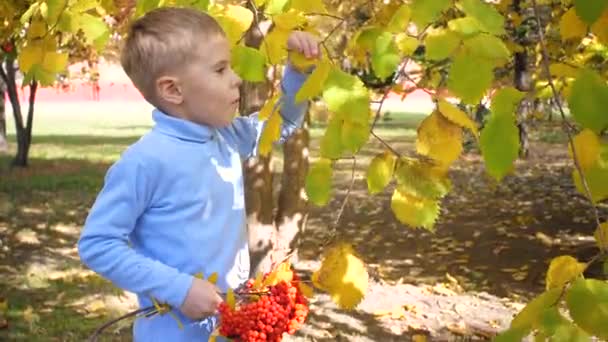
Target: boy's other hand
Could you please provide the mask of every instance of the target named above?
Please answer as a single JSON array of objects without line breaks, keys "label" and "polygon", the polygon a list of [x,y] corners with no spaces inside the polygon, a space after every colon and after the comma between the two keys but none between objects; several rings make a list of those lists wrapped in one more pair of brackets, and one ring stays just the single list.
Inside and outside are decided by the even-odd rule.
[{"label": "boy's other hand", "polygon": [[192,319],[199,320],[216,314],[219,304],[223,301],[219,294],[219,289],[213,284],[203,279],[195,278],[187,294],[185,301],[180,309],[184,315]]},{"label": "boy's other hand", "polygon": [[319,42],[317,38],[313,35],[307,32],[299,31],[295,31],[290,34],[288,38],[287,45],[288,50],[293,51],[297,51],[301,53],[308,58],[316,58],[320,57],[320,53]]}]

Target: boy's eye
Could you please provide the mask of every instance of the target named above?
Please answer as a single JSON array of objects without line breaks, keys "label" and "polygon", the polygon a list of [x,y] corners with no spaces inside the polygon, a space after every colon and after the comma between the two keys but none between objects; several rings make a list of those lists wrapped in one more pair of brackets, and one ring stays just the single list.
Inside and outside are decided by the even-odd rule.
[{"label": "boy's eye", "polygon": [[217,68],[216,72],[221,73],[223,73],[224,72],[226,68],[224,67],[222,67],[218,69]]}]

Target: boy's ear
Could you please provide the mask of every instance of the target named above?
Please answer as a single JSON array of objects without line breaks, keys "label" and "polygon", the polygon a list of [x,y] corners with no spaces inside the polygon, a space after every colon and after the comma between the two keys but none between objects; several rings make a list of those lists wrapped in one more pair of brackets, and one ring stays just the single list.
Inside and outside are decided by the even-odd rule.
[{"label": "boy's ear", "polygon": [[183,102],[183,96],[182,91],[177,78],[172,76],[160,76],[156,81],[156,90],[159,98],[170,103],[178,105]]}]

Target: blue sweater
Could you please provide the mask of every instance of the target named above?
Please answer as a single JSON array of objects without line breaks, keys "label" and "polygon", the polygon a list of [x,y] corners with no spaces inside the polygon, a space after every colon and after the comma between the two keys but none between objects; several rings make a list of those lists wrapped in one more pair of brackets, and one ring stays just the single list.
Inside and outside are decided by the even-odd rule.
[{"label": "blue sweater", "polygon": [[[81,260],[87,266],[119,287],[137,294],[140,307],[150,306],[152,297],[174,308],[173,312],[184,324],[183,331],[169,314],[136,320],[134,326],[134,341],[208,341],[209,328],[185,317],[179,310],[191,285],[194,275],[200,272],[206,277],[217,271],[219,275],[218,286],[222,291],[239,286],[249,278],[249,259],[242,168],[242,160],[254,155],[264,123],[257,120],[257,113],[247,117],[238,117],[227,128],[217,129],[176,118],[154,109],[153,116],[155,124],[152,130],[128,148],[108,170],[103,186],[86,220],[78,245]],[[282,82],[283,94],[280,111],[283,118],[280,143],[300,126],[307,108],[307,103],[295,104],[294,97],[307,76],[287,65]]]}]

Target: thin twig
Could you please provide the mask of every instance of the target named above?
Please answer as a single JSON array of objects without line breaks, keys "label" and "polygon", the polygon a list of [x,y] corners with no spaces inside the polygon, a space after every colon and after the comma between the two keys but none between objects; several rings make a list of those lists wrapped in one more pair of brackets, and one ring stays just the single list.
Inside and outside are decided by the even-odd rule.
[{"label": "thin twig", "polygon": [[376,133],[372,131],[371,134],[373,136],[388,149],[394,154],[398,157],[400,158],[403,156],[391,146],[386,141],[379,137]]},{"label": "thin twig", "polygon": [[99,337],[103,332],[107,328],[121,321],[138,315],[144,313],[149,314],[157,309],[153,306],[149,306],[138,310],[132,311],[124,315],[110,321],[106,323],[101,326],[89,337],[88,342],[96,342]]},{"label": "thin twig", "polygon": [[341,20],[344,21],[345,19],[341,17],[327,13],[310,12],[305,14],[307,16],[323,16],[333,18],[337,20]]},{"label": "thin twig", "polygon": [[[537,21],[538,31],[541,47],[541,55],[543,59],[543,63],[542,64],[552,91],[555,102],[559,109],[563,122],[568,122],[558,93],[550,73],[550,64],[548,56],[545,38],[539,14],[537,2],[536,0],[532,0],[533,7],[536,21]],[[578,159],[578,154],[574,146],[574,142],[570,130],[566,129],[567,136],[571,147],[575,166],[580,176],[586,194],[591,202],[591,204],[594,214],[597,226],[598,228],[601,224],[598,208],[593,203],[591,192],[588,183]]]},{"label": "thin twig", "polygon": [[337,227],[340,220],[344,211],[349,198],[353,188],[354,187],[355,179],[356,163],[357,161],[355,156],[352,157],[353,162],[352,165],[351,182],[344,199],[340,209],[336,218],[334,222],[334,229]]}]

